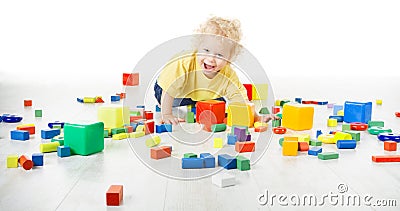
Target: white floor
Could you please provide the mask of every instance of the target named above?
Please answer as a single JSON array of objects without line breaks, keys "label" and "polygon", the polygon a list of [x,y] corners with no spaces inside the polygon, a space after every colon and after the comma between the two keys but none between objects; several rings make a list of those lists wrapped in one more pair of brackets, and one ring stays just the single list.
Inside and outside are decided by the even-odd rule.
[{"label": "white floor", "polygon": [[[234,174],[237,180],[237,185],[225,188],[219,188],[211,183],[211,177],[186,181],[167,178],[150,169],[138,159],[134,152],[135,144],[142,144],[146,137],[140,139],[116,141],[106,138],[104,151],[90,156],[74,156],[60,159],[56,153],[45,153],[45,165],[26,172],[23,168],[11,169],[6,167],[6,158],[8,154],[30,155],[39,151],[40,137],[40,130],[46,128],[48,122],[57,120],[71,122],[96,119],[96,105],[88,105],[80,104],[75,101],[75,97],[102,95],[108,102],[110,95],[122,91],[108,86],[91,87],[69,83],[56,85],[25,85],[14,82],[0,83],[0,114],[7,113],[24,115],[23,123],[34,123],[36,127],[36,135],[26,142],[10,140],[10,131],[19,124],[0,123],[0,210],[232,210],[278,210],[282,209],[299,210],[322,209],[381,210],[382,206],[374,206],[380,200],[396,200],[396,206],[383,208],[387,210],[398,210],[400,205],[400,163],[372,163],[371,155],[400,154],[399,150],[390,154],[382,149],[384,144],[366,132],[362,132],[362,139],[355,150],[337,150],[335,145],[323,145],[324,151],[338,151],[340,155],[339,159],[326,161],[301,153],[296,157],[282,157],[278,139],[282,136],[274,135],[269,144],[267,138],[260,138],[258,146],[263,142],[268,148],[264,155],[252,165],[250,171],[222,170]],[[292,100],[296,97],[313,100],[326,100],[337,103],[342,103],[347,100],[373,101],[373,120],[384,120],[386,126],[399,133],[400,118],[394,116],[394,111],[400,111],[400,97],[397,84],[398,78],[366,79],[339,78],[334,79],[302,78],[282,78],[271,79],[276,97],[280,99],[287,98]],[[316,129],[321,129],[325,132],[336,129],[326,127],[326,119],[333,111],[325,106],[315,106],[314,128],[309,131],[301,131],[315,136]],[[124,196],[122,205],[118,207],[106,207],[105,193],[111,184],[120,184],[124,186]],[[334,206],[336,199],[325,198],[324,206],[293,206],[289,199],[314,194],[320,204],[325,194],[338,195],[338,204]],[[360,195],[362,206],[346,206],[341,204],[341,199]],[[174,156],[178,157],[187,152],[185,147],[174,146]],[[259,196],[268,192],[269,200],[264,206],[259,203]],[[32,98],[34,104],[32,108],[23,108],[24,98]],[[34,108],[43,108],[43,118],[33,118]],[[376,106],[374,101],[379,98],[383,99],[383,106]],[[368,197],[371,206],[364,204],[363,198]],[[338,185],[349,189],[341,194]],[[278,200],[280,195],[289,198]],[[224,149],[230,150],[227,145]]]}]

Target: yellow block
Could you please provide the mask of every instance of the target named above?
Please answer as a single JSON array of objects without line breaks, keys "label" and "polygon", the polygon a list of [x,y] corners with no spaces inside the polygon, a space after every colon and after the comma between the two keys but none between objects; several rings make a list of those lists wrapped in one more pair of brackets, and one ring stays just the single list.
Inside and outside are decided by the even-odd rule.
[{"label": "yellow block", "polygon": [[153,147],[159,145],[161,142],[161,138],[158,136],[154,136],[146,140],[146,146],[149,147]]},{"label": "yellow block", "polygon": [[254,123],[254,111],[255,107],[253,103],[243,103],[233,102],[235,103],[230,103],[228,106],[228,113],[227,122],[228,126],[232,126],[233,125],[238,126],[242,126],[253,127]]},{"label": "yellow block", "polygon": [[301,142],[305,142],[309,143],[310,141],[310,135],[308,134],[295,134],[294,136],[298,137],[298,141]]},{"label": "yellow block", "polygon": [[136,128],[135,132],[145,132],[145,125],[138,125]]},{"label": "yellow block", "polygon": [[118,128],[123,127],[124,124],[128,124],[130,123],[129,112],[129,108],[125,106],[115,105],[110,105],[108,106],[103,106],[98,108],[98,121],[100,121],[104,123],[104,127],[107,128]]},{"label": "yellow block", "polygon": [[44,153],[49,152],[55,152],[57,151],[57,147],[60,146],[60,143],[57,141],[53,142],[45,143],[40,144],[40,152]]},{"label": "yellow block", "polygon": [[268,84],[253,84],[252,89],[252,99],[255,100],[263,100],[267,99],[268,95]]},{"label": "yellow block", "polygon": [[221,138],[214,138],[214,148],[223,148],[223,139]]},{"label": "yellow block", "polygon": [[143,131],[139,131],[141,132],[135,132],[129,133],[130,138],[137,138],[145,136],[145,132]]},{"label": "yellow block", "polygon": [[322,134],[318,136],[318,140],[322,142],[322,143],[329,144],[336,144],[336,142],[334,138],[334,135],[332,134]]},{"label": "yellow block", "polygon": [[31,127],[36,125],[33,124],[23,124],[19,125],[15,128],[18,130],[23,127]]},{"label": "yellow block", "polygon": [[377,105],[382,105],[382,100],[381,99],[377,99],[376,102]]},{"label": "yellow block", "polygon": [[96,98],[90,97],[84,97],[83,102],[86,103],[95,103],[96,102]]},{"label": "yellow block", "polygon": [[352,138],[351,134],[343,132],[337,131],[334,136],[335,143],[339,140],[352,140]]},{"label": "yellow block", "polygon": [[337,119],[328,119],[327,122],[328,127],[336,127],[338,123],[337,124]]},{"label": "yellow block", "polygon": [[282,144],[282,154],[285,156],[297,156],[298,150],[298,142],[296,141],[290,141],[284,140]]},{"label": "yellow block", "polygon": [[337,115],[342,116],[344,116],[344,110],[339,110],[337,113]]},{"label": "yellow block", "polygon": [[313,125],[314,109],[314,107],[309,106],[301,104],[297,104],[287,103],[283,106],[282,119],[282,126],[287,128],[290,129],[298,131],[301,130],[308,130],[312,129]]},{"label": "yellow block", "polygon": [[18,166],[18,155],[8,155],[7,158],[7,168],[17,168]]},{"label": "yellow block", "polygon": [[268,127],[268,124],[265,122],[255,122],[254,124],[254,128],[261,127],[259,126]]},{"label": "yellow block", "polygon": [[294,136],[284,136],[284,141],[294,141],[298,142],[299,138],[300,137]]},{"label": "yellow block", "polygon": [[281,100],[276,100],[275,102],[275,106],[280,106]]},{"label": "yellow block", "polygon": [[113,140],[120,140],[125,139],[130,137],[131,136],[127,133],[120,133],[118,134],[114,134],[112,137]]}]

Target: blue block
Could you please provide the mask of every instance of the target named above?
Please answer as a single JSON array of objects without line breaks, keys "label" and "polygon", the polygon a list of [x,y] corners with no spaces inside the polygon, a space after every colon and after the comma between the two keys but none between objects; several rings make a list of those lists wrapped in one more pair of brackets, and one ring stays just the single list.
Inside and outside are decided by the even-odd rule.
[{"label": "blue block", "polygon": [[344,106],[342,105],[334,105],[333,108],[333,115],[337,115],[338,111],[343,110]]},{"label": "blue block", "polygon": [[215,157],[209,153],[201,153],[199,157],[204,159],[204,168],[215,168]]},{"label": "blue block", "polygon": [[14,140],[23,140],[21,141],[29,140],[29,133],[28,131],[20,130],[15,130],[11,131],[11,139]]},{"label": "blue block", "polygon": [[115,96],[111,96],[111,102],[115,102],[120,101],[120,96],[116,95]]},{"label": "blue block", "polygon": [[225,168],[226,169],[236,169],[237,167],[237,162],[236,157],[231,156],[227,154],[222,154],[218,155],[218,166],[221,166]]},{"label": "blue block", "polygon": [[157,112],[161,112],[161,108],[157,105],[155,107],[155,111]]},{"label": "blue block", "polygon": [[228,134],[227,137],[227,144],[230,145],[235,145],[237,141],[237,136],[236,135]]},{"label": "blue block", "polygon": [[69,146],[58,146],[57,149],[57,155],[60,157],[67,157],[71,156],[71,150]]},{"label": "blue block", "polygon": [[0,116],[0,122],[2,122],[2,116]]},{"label": "blue block", "polygon": [[134,127],[133,128],[133,132],[134,130],[135,132],[138,125],[138,123],[132,122],[131,121],[130,126]]},{"label": "blue block", "polygon": [[62,129],[63,127],[64,129],[64,125],[65,123],[64,122],[56,121],[54,122],[52,122],[48,123],[48,127],[50,128],[54,128],[52,127],[60,125]]},{"label": "blue block", "polygon": [[336,144],[338,149],[355,149],[357,144],[356,140],[338,140]]},{"label": "blue block", "polygon": [[322,147],[313,147],[308,150],[308,155],[318,156],[319,155],[317,154],[322,152]]},{"label": "blue block", "polygon": [[60,135],[60,129],[43,129],[45,130],[41,130],[41,138],[44,139],[50,139],[58,135]]},{"label": "blue block", "polygon": [[317,130],[316,134],[316,138],[318,138],[319,135],[323,134],[321,130]]},{"label": "blue block", "polygon": [[333,115],[329,116],[329,119],[336,119],[338,123],[339,122],[343,122],[344,121],[344,117],[339,115]]},{"label": "blue block", "polygon": [[295,98],[295,102],[300,103],[301,105],[302,101],[302,98]]},{"label": "blue block", "polygon": [[84,103],[83,98],[77,98],[77,102]]},{"label": "blue block", "polygon": [[348,123],[355,122],[359,122],[366,123],[366,124],[371,120],[372,110],[372,102],[363,103],[357,102],[352,102],[346,101],[344,107],[344,122]]},{"label": "blue block", "polygon": [[2,117],[2,121],[6,122],[7,123],[14,123],[19,122],[24,118],[19,116],[7,114],[3,114]]},{"label": "blue block", "polygon": [[182,158],[182,169],[196,169],[203,168],[204,164],[204,159],[202,158]]},{"label": "blue block", "polygon": [[156,133],[171,132],[172,132],[172,124],[163,124],[159,125],[156,125]]},{"label": "blue block", "polygon": [[145,105],[137,105],[136,108],[138,108],[145,109]]},{"label": "blue block", "polygon": [[191,110],[191,113],[192,111],[195,115],[196,113],[196,107],[194,105]]},{"label": "blue block", "polygon": [[33,153],[32,156],[32,160],[34,164],[34,166],[43,166],[43,153]]},{"label": "blue block", "polygon": [[400,142],[400,134],[386,133],[381,133],[377,135],[378,139],[381,141],[391,141]]},{"label": "blue block", "polygon": [[328,101],[320,101],[319,100],[318,105],[327,105],[328,103]]}]

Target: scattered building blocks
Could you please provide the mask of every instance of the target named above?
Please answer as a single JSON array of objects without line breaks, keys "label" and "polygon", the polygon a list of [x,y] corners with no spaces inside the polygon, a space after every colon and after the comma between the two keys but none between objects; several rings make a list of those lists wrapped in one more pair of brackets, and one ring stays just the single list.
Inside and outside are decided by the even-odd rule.
[{"label": "scattered building blocks", "polygon": [[372,103],[370,102],[365,103],[357,102],[352,102],[346,101],[344,107],[344,121],[349,123],[356,122],[367,123],[371,120],[372,108]]},{"label": "scattered building blocks", "polygon": [[368,132],[372,135],[377,135],[381,133],[390,133],[393,131],[390,129],[378,126],[373,126],[368,128]]},{"label": "scattered building blocks", "polygon": [[298,151],[305,152],[303,151],[308,151],[309,149],[309,143],[307,142],[298,142]]},{"label": "scattered building blocks", "polygon": [[28,99],[25,99],[24,101],[24,105],[25,107],[29,107],[32,106],[32,100]]},{"label": "scattered building blocks", "polygon": [[172,148],[171,146],[162,146],[160,147],[151,148],[150,151],[150,157],[153,159],[157,159],[155,160],[166,158],[171,156]]},{"label": "scattered building blocks", "polygon": [[287,156],[297,156],[298,150],[298,142],[296,141],[290,141],[284,140],[282,144],[282,155]]},{"label": "scattered building blocks", "polygon": [[197,154],[193,153],[185,153],[184,156],[184,158],[197,158]]},{"label": "scattered building blocks", "polygon": [[124,86],[138,86],[139,84],[139,73],[123,73],[123,81],[122,81]]},{"label": "scattered building blocks", "polygon": [[273,128],[273,132],[276,134],[285,134],[287,131],[288,130],[284,127],[279,127],[281,126]]},{"label": "scattered building blocks", "polygon": [[20,140],[22,141],[29,140],[29,132],[24,130],[12,130],[11,132],[10,130],[11,139],[14,140]]},{"label": "scattered building blocks", "polygon": [[339,140],[352,140],[352,138],[351,134],[345,132],[337,131],[336,131],[334,135],[334,139],[335,143]]},{"label": "scattered building blocks", "polygon": [[221,138],[214,138],[214,140],[213,144],[214,148],[223,148],[223,139]]},{"label": "scattered building blocks", "polygon": [[374,120],[376,121],[368,121],[368,128],[373,127],[373,126],[384,127],[384,121],[380,121]]},{"label": "scattered building blocks", "polygon": [[159,125],[156,125],[156,133],[171,132],[172,132],[172,124],[163,124]]},{"label": "scattered building blocks", "polygon": [[182,158],[182,169],[199,169],[204,167],[204,159],[202,158]]},{"label": "scattered building blocks", "polygon": [[120,133],[112,135],[112,139],[115,140],[120,140],[130,138],[130,134],[128,133]]},{"label": "scattered building blocks", "polygon": [[43,153],[33,153],[32,156],[32,161],[35,167],[36,166],[43,166],[44,162],[44,158],[43,160],[44,156]]},{"label": "scattered building blocks", "polygon": [[283,106],[282,121],[282,126],[293,130],[308,130],[312,128],[313,126],[314,108],[310,106],[306,106],[301,104],[286,104]]},{"label": "scattered building blocks", "polygon": [[111,105],[109,106],[102,106],[98,108],[98,121],[104,123],[104,127],[109,128],[119,128],[124,126],[124,124],[128,124],[130,123],[129,114],[129,108],[126,106]]},{"label": "scattered building blocks", "polygon": [[317,156],[318,156],[319,153],[322,153],[322,147],[312,147],[312,148],[308,150],[308,155]]},{"label": "scattered building blocks", "polygon": [[44,139],[50,139],[58,135],[60,135],[60,129],[43,129],[45,130],[41,130],[41,138]]},{"label": "scattered building blocks", "polygon": [[262,107],[259,112],[259,114],[270,114],[270,112],[268,108],[266,107]]},{"label": "scattered building blocks", "polygon": [[400,142],[400,134],[388,133],[381,133],[377,135],[378,139],[381,141],[391,141]]},{"label": "scattered building blocks", "polygon": [[226,169],[236,169],[237,167],[237,163],[236,158],[227,154],[222,154],[218,155],[218,166],[224,167]]},{"label": "scattered building blocks", "polygon": [[335,152],[325,152],[323,153],[319,153],[318,156],[319,159],[324,160],[337,159],[339,158],[339,154]]},{"label": "scattered building blocks", "polygon": [[227,144],[230,145],[235,145],[237,141],[237,136],[233,134],[228,134],[227,137]]},{"label": "scattered building blocks", "polygon": [[376,105],[382,105],[382,99],[376,99]]},{"label": "scattered building blocks", "polygon": [[211,126],[211,131],[214,132],[221,132],[225,131],[227,127],[226,124],[222,123],[220,124],[215,124]]},{"label": "scattered building blocks", "polygon": [[28,131],[30,135],[36,134],[35,133],[35,125],[33,124],[23,124],[25,125],[20,125],[16,127],[17,130],[21,130]]},{"label": "scattered building blocks", "polygon": [[350,123],[350,129],[353,130],[359,131],[363,131],[368,129],[368,125],[364,123],[358,122],[354,122]]},{"label": "scattered building blocks", "polygon": [[55,141],[59,142],[60,146],[63,146],[64,144],[64,136],[63,135],[59,135],[54,137],[51,139],[51,142],[55,142]]},{"label": "scattered building blocks", "polygon": [[268,84],[253,84],[252,95],[252,100],[263,100],[267,99],[268,93]]},{"label": "scattered building blocks", "polygon": [[145,136],[145,132],[143,131],[137,131],[139,132],[134,132],[129,134],[130,136],[130,138],[139,138]]},{"label": "scattered building blocks", "polygon": [[323,134],[319,136],[318,139],[320,141],[323,143],[328,144],[335,144],[336,142],[334,138],[334,135],[330,134]]},{"label": "scattered building blocks", "polygon": [[250,160],[247,158],[243,156],[240,156],[240,155],[236,157],[237,163],[237,169],[241,171],[245,171],[250,170]]},{"label": "scattered building blocks", "polygon": [[379,156],[372,156],[372,161],[377,162],[400,162],[400,155],[383,155]]},{"label": "scattered building blocks", "polygon": [[349,134],[352,136],[352,140],[360,141],[361,139],[361,133],[358,131],[344,130],[346,131],[342,131]]},{"label": "scattered building blocks", "polygon": [[225,173],[219,173],[215,175],[212,176],[212,183],[217,186],[221,188],[229,187],[230,186],[234,186],[236,184],[236,180],[234,175],[227,173],[223,172]]},{"label": "scattered building blocks", "polygon": [[71,156],[71,150],[69,146],[58,146],[57,149],[57,155],[62,158],[63,157],[67,157]]},{"label": "scattered building blocks", "polygon": [[322,142],[318,140],[311,139],[310,141],[310,145],[313,146],[322,146]]},{"label": "scattered building blocks", "polygon": [[256,127],[254,131],[257,132],[263,132],[267,131],[268,128],[265,126],[259,126],[261,127]]},{"label": "scattered building blocks", "polygon": [[355,149],[357,145],[357,142],[354,140],[338,140],[336,143],[338,149]]},{"label": "scattered building blocks", "polygon": [[254,123],[254,112],[255,107],[253,103],[239,103],[235,102],[229,104],[228,107],[227,125],[230,126],[240,126],[253,127]]},{"label": "scattered building blocks", "polygon": [[223,101],[213,100],[210,100],[206,101],[201,101],[197,102],[196,107],[196,121],[199,123],[204,125],[207,131],[211,131],[211,125],[223,123],[223,121],[225,117],[225,102]]},{"label": "scattered building blocks", "polygon": [[103,151],[104,147],[104,126],[103,122],[95,122],[97,123],[74,124],[66,123],[64,129],[64,145],[71,147],[71,154],[88,155],[96,153]]},{"label": "scattered building blocks", "polygon": [[111,185],[107,191],[106,194],[106,202],[107,206],[119,206],[121,203],[123,199],[123,186],[121,185]]},{"label": "scattered building blocks", "polygon": [[2,119],[3,122],[8,123],[16,123],[22,121],[23,117],[15,115],[5,114],[3,114]]},{"label": "scattered building blocks", "polygon": [[387,151],[396,151],[397,149],[397,142],[393,141],[385,141],[384,144],[384,150]]},{"label": "scattered building blocks", "polygon": [[342,105],[333,105],[333,115],[338,115],[338,111],[345,109],[344,108],[344,106]]},{"label": "scattered building blocks", "polygon": [[186,122],[189,123],[194,123],[195,122],[194,113],[195,112],[188,111],[186,115]]},{"label": "scattered building blocks", "polygon": [[204,161],[204,166],[202,167],[207,168],[214,168],[215,166],[215,157],[209,153],[201,153],[200,156]]},{"label": "scattered building blocks", "polygon": [[18,155],[8,155],[7,158],[7,168],[18,168]]},{"label": "scattered building blocks", "polygon": [[251,141],[246,141],[244,142],[236,142],[235,145],[235,151],[240,152],[238,153],[250,152],[254,152],[255,150],[255,142]]},{"label": "scattered building blocks", "polygon": [[40,152],[44,153],[53,152],[57,152],[57,147],[61,145],[60,144],[59,142],[49,142],[47,143],[41,143],[40,146]]},{"label": "scattered building blocks", "polygon": [[151,138],[147,139],[145,143],[147,147],[153,147],[159,145],[161,142],[161,138],[158,136],[152,136]]},{"label": "scattered building blocks", "polygon": [[19,157],[18,161],[21,167],[22,166],[25,170],[29,170],[32,169],[33,165],[32,159],[31,161],[27,156],[23,155]]}]

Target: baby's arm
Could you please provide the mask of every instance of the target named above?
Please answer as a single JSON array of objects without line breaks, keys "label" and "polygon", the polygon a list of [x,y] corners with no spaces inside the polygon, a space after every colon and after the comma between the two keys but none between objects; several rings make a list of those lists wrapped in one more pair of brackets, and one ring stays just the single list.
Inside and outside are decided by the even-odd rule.
[{"label": "baby's arm", "polygon": [[254,121],[257,122],[269,122],[271,120],[276,120],[280,119],[279,117],[273,114],[271,114],[261,115],[261,116],[256,113],[258,112],[255,112],[254,117]]},{"label": "baby's arm", "polygon": [[178,118],[176,118],[172,113],[172,107],[174,99],[173,97],[163,90],[161,100],[161,114],[162,122],[166,124],[171,124],[175,125],[179,123],[177,122],[183,121],[185,120]]}]

